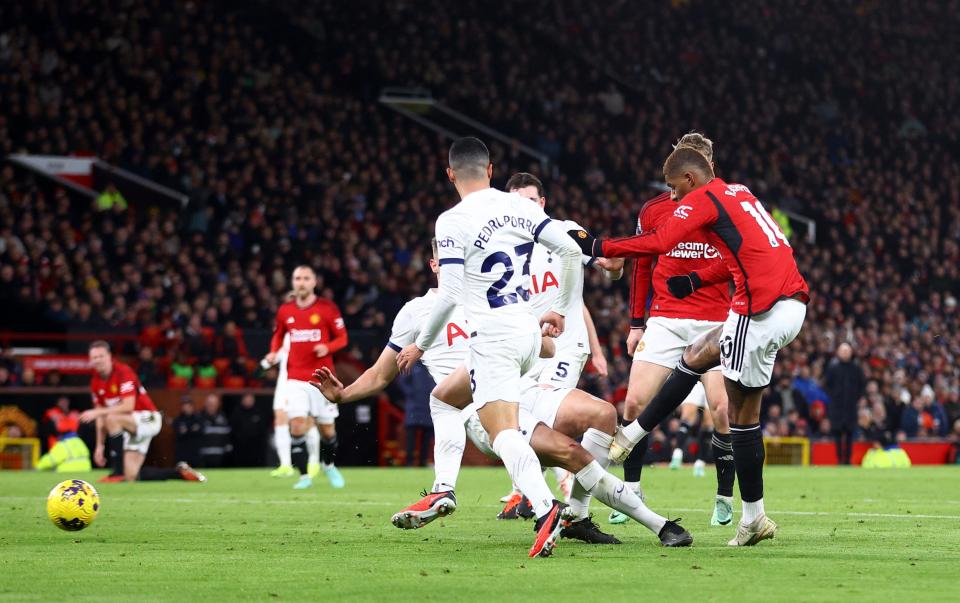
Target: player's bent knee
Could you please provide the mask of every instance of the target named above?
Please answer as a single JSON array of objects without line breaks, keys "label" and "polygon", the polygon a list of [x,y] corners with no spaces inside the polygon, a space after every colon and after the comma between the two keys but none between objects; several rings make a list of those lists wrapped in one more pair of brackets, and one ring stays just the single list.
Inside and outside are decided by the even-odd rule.
[{"label": "player's bent knee", "polygon": [[305,417],[295,417],[289,420],[290,433],[295,437],[300,437],[306,434],[309,428],[309,424]]}]

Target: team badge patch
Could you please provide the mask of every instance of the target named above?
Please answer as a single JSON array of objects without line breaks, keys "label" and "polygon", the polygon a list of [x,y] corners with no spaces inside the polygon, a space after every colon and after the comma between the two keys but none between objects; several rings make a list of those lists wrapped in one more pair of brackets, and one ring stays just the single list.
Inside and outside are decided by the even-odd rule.
[{"label": "team badge patch", "polygon": [[638,344],[635,350],[635,354],[636,353],[642,352],[645,348],[645,343],[642,339]]},{"label": "team badge patch", "polygon": [[584,239],[588,236],[586,231],[585,230],[582,230],[578,231],[577,235],[580,239]]},{"label": "team badge patch", "polygon": [[320,315],[318,314],[312,314],[309,319],[311,324],[315,325],[319,323],[320,321]]},{"label": "team badge patch", "polygon": [[116,384],[112,384],[110,390],[111,388],[111,393],[115,394],[118,392],[118,388]]}]

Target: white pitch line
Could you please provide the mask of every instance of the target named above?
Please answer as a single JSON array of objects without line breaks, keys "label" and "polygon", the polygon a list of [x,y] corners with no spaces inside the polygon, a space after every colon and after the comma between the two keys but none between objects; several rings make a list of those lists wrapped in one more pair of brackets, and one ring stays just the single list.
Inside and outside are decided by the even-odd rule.
[{"label": "white pitch line", "polygon": [[[136,498],[134,502],[197,504],[208,504],[214,500],[221,505],[234,503],[256,505],[270,504],[287,505],[306,505],[354,507],[358,506],[371,507],[391,507],[390,502],[356,501],[323,501],[315,499],[224,499],[211,496],[207,498]],[[960,515],[907,514],[857,512],[838,513],[834,512],[771,510],[771,515],[877,518],[906,519],[960,520]],[[0,496],[0,501],[30,501],[38,503],[44,502],[43,497],[9,496]],[[667,510],[671,513],[708,513],[712,511],[702,508],[680,508],[672,507]],[[502,508],[500,504],[471,504],[470,507],[494,509]]]}]

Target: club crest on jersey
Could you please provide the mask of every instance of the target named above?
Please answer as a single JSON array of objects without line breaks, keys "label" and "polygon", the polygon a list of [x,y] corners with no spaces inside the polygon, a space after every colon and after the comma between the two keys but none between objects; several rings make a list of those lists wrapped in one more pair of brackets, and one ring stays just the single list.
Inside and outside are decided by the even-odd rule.
[{"label": "club crest on jersey", "polygon": [[315,325],[319,324],[320,320],[320,315],[318,314],[312,314],[309,319],[309,320],[311,324]]},{"label": "club crest on jersey", "polygon": [[645,348],[645,343],[642,339],[638,344],[635,350],[635,354],[636,353],[642,352]]},{"label": "club crest on jersey", "polygon": [[686,219],[689,217],[689,213],[694,207],[687,205],[681,205],[674,210],[673,216],[682,219]]},{"label": "club crest on jersey", "polygon": [[116,394],[118,392],[118,388],[116,384],[112,384],[110,387],[111,392],[112,394]]},{"label": "club crest on jersey", "polygon": [[581,239],[586,239],[588,235],[587,234],[585,230],[580,230],[577,232],[577,236]]}]

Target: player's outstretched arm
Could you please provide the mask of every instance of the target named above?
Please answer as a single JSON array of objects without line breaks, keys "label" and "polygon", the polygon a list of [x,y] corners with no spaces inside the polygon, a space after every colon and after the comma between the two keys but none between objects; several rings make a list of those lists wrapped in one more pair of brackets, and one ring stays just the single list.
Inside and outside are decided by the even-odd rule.
[{"label": "player's outstretched arm", "polygon": [[625,260],[622,258],[596,258],[596,266],[603,270],[604,276],[610,280],[618,280],[623,277]]},{"label": "player's outstretched arm", "polygon": [[388,347],[384,349],[377,361],[350,385],[346,387],[339,381],[334,373],[324,366],[313,373],[314,380],[311,384],[322,392],[325,398],[336,404],[350,403],[365,399],[380,393],[395,379],[398,373],[397,362],[397,352]]}]

